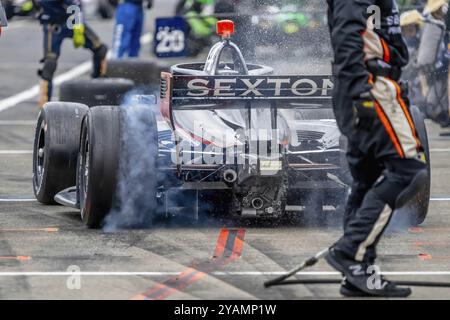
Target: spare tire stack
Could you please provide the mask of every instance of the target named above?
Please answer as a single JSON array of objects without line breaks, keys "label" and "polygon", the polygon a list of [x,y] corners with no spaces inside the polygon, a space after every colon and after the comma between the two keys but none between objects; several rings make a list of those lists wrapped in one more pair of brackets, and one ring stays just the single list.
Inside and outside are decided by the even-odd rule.
[{"label": "spare tire stack", "polygon": [[70,81],[62,84],[60,88],[60,101],[80,103],[84,104],[90,107],[102,105],[121,105],[122,102],[127,93],[131,92],[135,88],[135,84],[132,80],[116,78],[114,79],[100,78],[98,79],[92,79],[86,80],[86,79]]},{"label": "spare tire stack", "polygon": [[108,61],[106,75],[107,78],[123,78],[131,80],[135,83],[137,89],[145,92],[150,93],[156,89],[160,82],[160,75],[162,71],[169,71],[170,67],[168,64],[157,61],[133,59],[114,59]]}]

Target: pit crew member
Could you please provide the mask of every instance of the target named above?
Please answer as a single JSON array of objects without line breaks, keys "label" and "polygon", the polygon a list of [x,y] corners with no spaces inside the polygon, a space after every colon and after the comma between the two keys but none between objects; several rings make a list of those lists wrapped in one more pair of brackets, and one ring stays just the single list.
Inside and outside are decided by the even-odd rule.
[{"label": "pit crew member", "polygon": [[106,64],[107,46],[101,42],[99,38],[89,26],[84,22],[81,11],[81,0],[41,0],[40,3],[41,12],[39,17],[43,28],[43,38],[44,58],[40,61],[44,64],[38,73],[41,78],[39,105],[41,107],[47,102],[51,100],[52,94],[52,80],[57,67],[58,60],[61,52],[61,46],[64,39],[71,38],[75,48],[83,47],[92,51],[93,55],[93,70],[92,77],[97,78],[103,76],[106,70]]},{"label": "pit crew member", "polygon": [[[118,6],[116,12],[116,24],[114,29],[113,44],[113,53],[115,58],[122,58],[127,55],[129,57],[138,57],[141,45],[140,44],[140,40],[142,33],[144,22],[144,13],[143,6],[144,0],[123,0]],[[146,5],[147,9],[151,9],[153,6],[153,0],[146,0]]]},{"label": "pit crew member", "polygon": [[[402,207],[418,193],[428,176],[426,169],[426,160],[409,109],[407,95],[399,80],[402,68],[408,63],[408,50],[401,34],[399,11],[395,0],[328,0],[328,20],[334,57],[333,71],[335,78],[335,85],[333,95],[333,106],[339,128],[348,139],[348,161],[354,181],[346,208],[344,226],[344,234],[329,250],[325,257],[328,263],[344,275],[344,281],[341,287],[341,294],[351,296],[386,296],[405,297],[411,294],[411,289],[400,287],[380,275],[375,265],[376,247],[392,216],[394,209]],[[373,16],[375,8],[379,8],[380,15]]]}]

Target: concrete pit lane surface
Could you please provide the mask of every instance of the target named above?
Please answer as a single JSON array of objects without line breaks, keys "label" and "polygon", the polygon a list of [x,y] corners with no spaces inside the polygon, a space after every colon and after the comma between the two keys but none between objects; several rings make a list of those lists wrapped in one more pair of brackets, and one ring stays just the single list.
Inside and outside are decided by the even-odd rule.
[{"label": "concrete pit lane surface", "polygon": [[[303,285],[263,288],[263,282],[282,273],[336,241],[341,233],[340,218],[333,216],[333,211],[325,211],[320,219],[313,218],[314,214],[293,221],[282,221],[276,224],[262,223],[247,223],[224,219],[183,223],[178,221],[163,222],[150,229],[111,232],[87,229],[81,222],[79,212],[59,206],[44,206],[34,201],[31,178],[32,146],[36,119],[38,114],[36,90],[38,62],[41,57],[41,30],[37,22],[30,20],[15,20],[3,32],[0,42],[1,57],[0,72],[0,299],[267,299],[330,299],[341,298],[338,285]],[[438,136],[442,130],[436,125],[427,121],[430,139],[432,167],[432,197],[428,217],[423,225],[413,228],[394,222],[379,245],[379,265],[391,279],[425,281],[450,281],[450,141]],[[84,62],[91,60],[89,51],[72,49],[70,41],[66,41],[57,74],[58,83],[68,79],[89,76]],[[450,299],[450,288],[414,288],[410,299]],[[305,270],[299,277],[339,278],[338,274],[321,261],[314,268]],[[108,44],[112,39],[112,21],[96,21],[90,24]],[[279,68],[302,73],[307,66],[299,64],[300,59],[297,57],[279,64]],[[170,15],[174,1],[161,0],[154,3],[160,15]],[[329,73],[328,60],[324,60],[323,65],[318,65],[305,72]],[[152,33],[155,10],[147,14],[146,31]],[[149,36],[144,39],[143,55],[150,55]]]}]

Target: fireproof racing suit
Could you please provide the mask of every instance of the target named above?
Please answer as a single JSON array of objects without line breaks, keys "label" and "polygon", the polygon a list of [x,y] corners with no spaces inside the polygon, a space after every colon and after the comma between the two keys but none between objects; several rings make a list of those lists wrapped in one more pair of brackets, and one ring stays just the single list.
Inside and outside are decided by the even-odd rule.
[{"label": "fireproof racing suit", "polygon": [[[408,62],[408,50],[401,36],[399,13],[395,0],[327,0],[329,6],[328,19],[334,56],[333,70],[335,81],[333,96],[333,106],[339,128],[348,139],[347,159],[354,180],[346,208],[344,223],[344,235],[334,246],[351,259],[362,262],[373,262],[376,257],[376,246],[391,218],[394,209],[404,205],[405,196],[413,197],[407,192],[414,192],[416,186],[425,171],[426,161],[409,109],[407,96],[398,82],[402,69]],[[358,127],[358,115],[357,102],[368,97],[372,100],[373,111],[370,126],[364,128]],[[379,7],[381,19],[373,15]]]},{"label": "fireproof racing suit", "polygon": [[[143,0],[125,0],[118,5],[116,12],[116,22],[113,39],[113,53],[115,58],[122,58],[126,55],[129,57],[138,57],[140,49],[140,40],[143,28],[144,21]],[[150,9],[153,4],[153,0],[147,0],[147,8]]]},{"label": "fireproof racing suit", "polygon": [[96,78],[104,75],[106,67],[106,59],[107,49],[106,45],[102,44],[99,38],[89,26],[84,23],[81,15],[76,14],[76,8],[70,6],[75,6],[80,8],[81,0],[43,0],[39,2],[41,9],[40,20],[43,27],[43,38],[44,58],[42,59],[43,67],[38,73],[42,79],[41,84],[41,90],[39,102],[39,106],[42,107],[44,103],[51,100],[52,94],[52,82],[54,74],[57,68],[58,59],[60,55],[62,43],[64,39],[77,37],[81,38],[80,45],[92,51],[94,68],[92,77]]}]

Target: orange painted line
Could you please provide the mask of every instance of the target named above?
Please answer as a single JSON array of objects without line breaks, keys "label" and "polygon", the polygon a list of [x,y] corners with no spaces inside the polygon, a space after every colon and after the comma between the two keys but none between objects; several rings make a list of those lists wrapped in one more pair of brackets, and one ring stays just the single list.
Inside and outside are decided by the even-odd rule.
[{"label": "orange painted line", "polygon": [[31,260],[31,257],[29,256],[0,256],[0,260],[9,260],[26,261]]},{"label": "orange painted line", "polygon": [[415,233],[415,234],[427,232],[450,232],[450,227],[434,227],[426,228],[416,227],[412,227],[414,228],[410,228],[407,230],[411,233]]},{"label": "orange painted line", "polygon": [[221,229],[217,242],[216,247],[213,254],[213,258],[218,258],[222,256],[225,250],[226,244],[229,234],[229,230],[227,229]]},{"label": "orange painted line", "polygon": [[423,232],[423,228],[419,227],[412,227],[408,229],[408,232],[413,233],[421,233]]},{"label": "orange painted line", "polygon": [[418,255],[418,258],[423,261],[434,260],[450,260],[450,255],[434,255],[423,253],[422,253]]},{"label": "orange painted line", "polygon": [[245,231],[244,229],[239,229],[238,232],[236,239],[235,237],[235,242],[232,254],[232,257],[235,259],[239,258],[242,255],[244,243]]},{"label": "orange painted line", "polygon": [[245,229],[230,230],[228,229],[221,229],[213,255],[209,260],[202,262],[187,269],[177,276],[171,278],[164,282],[156,285],[144,293],[135,296],[130,299],[135,300],[162,300],[177,292],[180,292],[192,284],[200,280],[209,274],[207,273],[218,269],[232,262],[241,257],[243,250],[245,233]]},{"label": "orange painted line", "polygon": [[192,284],[200,280],[206,276],[207,274],[205,273],[200,271],[196,271],[191,275],[192,276],[187,278],[175,288],[171,288],[171,290],[167,290],[157,296],[152,298],[148,298],[148,300],[163,300],[170,296],[171,295],[176,292],[180,292]]},{"label": "orange painted line", "polygon": [[450,247],[450,242],[431,242],[417,241],[413,241],[413,245],[419,247]]},{"label": "orange painted line", "polygon": [[193,268],[188,268],[179,275],[171,278],[164,283],[160,283],[156,285],[149,290],[132,298],[132,300],[154,300],[158,297],[168,294],[169,295],[178,291],[178,286],[183,288],[184,283],[184,279],[189,279],[193,275],[199,272],[199,271]]},{"label": "orange painted line", "polygon": [[423,261],[430,260],[432,259],[432,256],[429,254],[420,254],[419,253],[418,258]]},{"label": "orange painted line", "polygon": [[59,230],[59,228],[18,228],[14,229],[0,229],[0,232],[58,232]]}]

